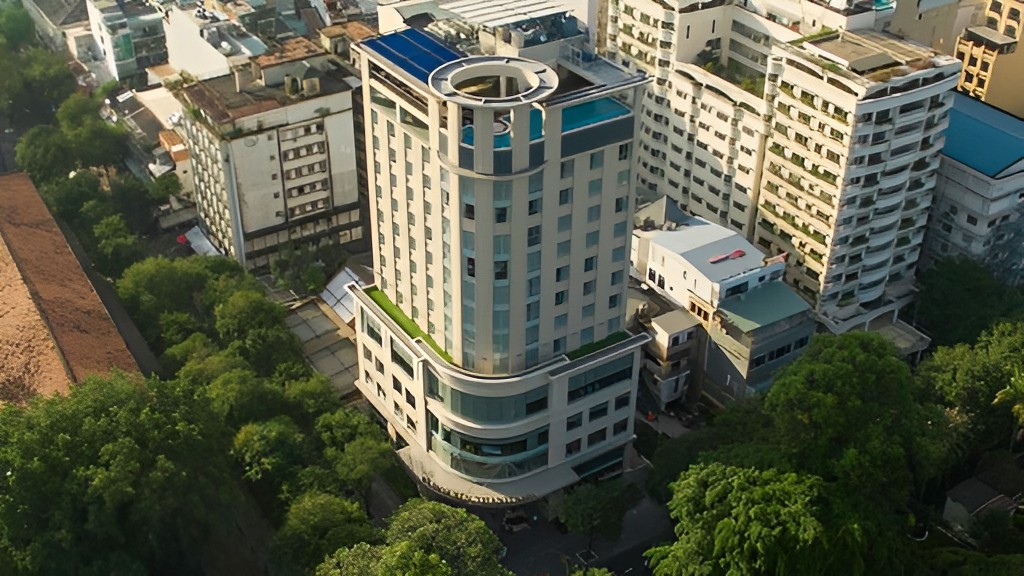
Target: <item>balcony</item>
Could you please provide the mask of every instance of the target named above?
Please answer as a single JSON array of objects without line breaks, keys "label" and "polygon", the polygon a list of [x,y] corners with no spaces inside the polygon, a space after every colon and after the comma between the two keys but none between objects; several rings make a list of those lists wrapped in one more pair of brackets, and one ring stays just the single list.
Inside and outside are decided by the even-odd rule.
[{"label": "balcony", "polygon": [[891,254],[889,247],[881,247],[872,251],[870,250],[864,253],[863,259],[862,280],[864,277],[864,270],[869,270],[874,266],[884,263],[888,264]]},{"label": "balcony", "polygon": [[901,211],[894,208],[887,212],[884,212],[877,210],[873,213],[870,223],[873,229],[886,227],[895,223],[898,221],[901,215]]},{"label": "balcony", "polygon": [[888,208],[892,208],[900,205],[904,201],[904,196],[900,190],[896,190],[898,191],[886,194],[879,194],[875,199],[873,205],[876,211],[883,211]]}]

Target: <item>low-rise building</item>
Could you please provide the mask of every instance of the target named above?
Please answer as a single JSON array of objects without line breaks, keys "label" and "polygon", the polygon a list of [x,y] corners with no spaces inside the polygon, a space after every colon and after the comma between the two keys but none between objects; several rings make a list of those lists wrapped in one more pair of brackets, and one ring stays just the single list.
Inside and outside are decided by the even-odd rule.
[{"label": "low-rise building", "polygon": [[987,265],[995,276],[1007,283],[1017,285],[1024,281],[1024,126],[1023,120],[963,94],[957,94],[950,115],[947,143],[943,149],[936,192],[936,199],[926,239],[924,256],[926,265],[944,257],[965,256]]},{"label": "low-rise building", "polygon": [[[666,197],[637,211],[632,253],[633,275],[657,293],[677,304],[681,310],[693,315],[701,328],[703,337],[694,363],[699,389],[721,403],[766,390],[771,384],[777,371],[795,359],[815,331],[815,322],[809,305],[784,283],[785,259],[769,258],[735,231],[697,217],[685,215]],[[667,318],[659,325],[660,316],[651,319],[650,326],[656,342],[668,337],[667,343],[682,352],[690,326],[676,317]],[[659,348],[653,356],[648,350],[648,358],[663,372],[667,368],[671,376],[684,366],[670,364],[679,360]],[[660,374],[655,370],[652,376],[656,381]]]},{"label": "low-rise building", "polygon": [[141,73],[148,67],[167,62],[167,56],[162,11],[141,0],[87,0],[87,9],[95,50],[105,62],[107,68],[114,79],[122,81]]},{"label": "low-rise building", "polygon": [[28,176],[22,172],[0,176],[0,272],[0,368],[0,404],[23,402],[34,396],[68,392],[69,387],[92,375],[105,374],[114,369],[137,374],[139,368],[104,304]]},{"label": "low-rise building", "polygon": [[80,27],[89,22],[89,16],[86,5],[86,0],[23,0],[22,4],[34,22],[37,36],[50,48],[56,50],[62,50],[65,46],[65,34],[69,31]]},{"label": "low-rise building", "polygon": [[317,245],[322,242],[338,243],[348,251],[363,251],[363,231],[360,215],[360,192],[357,180],[352,91],[360,84],[346,69],[307,38],[288,39],[278,48],[233,69],[232,74],[195,82],[178,93],[187,111],[183,119],[184,140],[189,150],[201,223],[214,246],[250,269],[267,267],[273,257],[286,246]]}]

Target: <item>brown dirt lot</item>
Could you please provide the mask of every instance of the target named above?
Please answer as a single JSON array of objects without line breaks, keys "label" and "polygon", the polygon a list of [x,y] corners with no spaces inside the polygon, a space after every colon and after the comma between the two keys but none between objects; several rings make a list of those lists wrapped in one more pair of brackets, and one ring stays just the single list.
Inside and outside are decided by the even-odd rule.
[{"label": "brown dirt lot", "polygon": [[[106,310],[31,181],[22,172],[0,176],[0,241],[6,246],[5,257],[0,257],[0,383],[14,382],[29,376],[35,381],[26,384],[41,393],[65,391],[69,381],[79,382],[89,375],[106,373],[115,368],[136,373],[138,368]],[[63,359],[63,381],[58,383],[48,350],[58,352]],[[8,392],[0,389],[0,400]]]}]

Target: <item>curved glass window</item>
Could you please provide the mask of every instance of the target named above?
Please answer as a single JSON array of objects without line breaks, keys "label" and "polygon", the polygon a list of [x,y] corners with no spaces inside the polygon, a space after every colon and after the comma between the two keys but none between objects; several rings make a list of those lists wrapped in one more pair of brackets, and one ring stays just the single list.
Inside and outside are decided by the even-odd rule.
[{"label": "curved glass window", "polygon": [[504,423],[522,419],[547,409],[548,405],[548,389],[546,385],[517,395],[498,397],[487,397],[474,395],[452,388],[440,381],[432,371],[427,370],[425,376],[428,394],[440,401],[453,413],[468,420],[481,423]]}]

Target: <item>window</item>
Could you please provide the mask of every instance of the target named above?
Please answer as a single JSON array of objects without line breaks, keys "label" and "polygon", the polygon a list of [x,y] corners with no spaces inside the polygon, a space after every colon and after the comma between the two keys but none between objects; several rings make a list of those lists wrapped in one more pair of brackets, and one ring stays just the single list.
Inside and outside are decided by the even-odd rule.
[{"label": "window", "polygon": [[600,220],[601,210],[600,205],[595,205],[588,208],[588,222],[592,223],[596,222]]},{"label": "window", "polygon": [[584,306],[582,310],[582,314],[584,318],[589,318],[594,316],[595,307],[592,303]]},{"label": "window", "polygon": [[631,396],[628,392],[616,398],[614,402],[614,409],[617,411],[623,409],[628,408],[630,404]]},{"label": "window", "polygon": [[595,267],[596,261],[596,256],[592,256],[585,259],[584,264],[584,271],[586,272],[593,271]]},{"label": "window", "polygon": [[528,229],[527,240],[527,246],[535,246],[541,244],[541,225],[536,225],[538,226],[533,226]]},{"label": "window", "polygon": [[585,345],[590,343],[594,341],[594,332],[593,328],[585,328],[580,331],[580,344]]},{"label": "window", "polygon": [[467,203],[464,206],[464,217],[469,220],[475,220],[475,205]]},{"label": "window", "polygon": [[559,204],[564,205],[569,204],[572,200],[572,188],[567,188],[559,190]]},{"label": "window", "polygon": [[566,337],[561,337],[557,338],[553,341],[553,352],[557,354],[557,353],[561,353],[565,351],[566,345]]},{"label": "window", "polygon": [[586,245],[588,248],[597,246],[599,242],[600,238],[600,231],[593,231],[586,234]]},{"label": "window", "polygon": [[508,207],[495,207],[495,223],[502,223],[507,222],[508,216]]},{"label": "window", "polygon": [[970,225],[977,225],[978,221],[976,217],[971,215],[967,215],[966,218],[966,222]]},{"label": "window", "polygon": [[573,176],[574,168],[574,160],[568,160],[562,161],[560,170],[561,178],[570,178]]},{"label": "window", "polygon": [[582,439],[576,439],[566,444],[565,451],[566,449],[566,457],[574,455],[581,451]]},{"label": "window", "polygon": [[628,418],[620,420],[613,425],[613,436],[617,436],[626,432],[628,427]]},{"label": "window", "polygon": [[564,304],[567,300],[567,296],[568,292],[566,290],[562,290],[555,293],[555,305],[560,305]]},{"label": "window", "polygon": [[592,422],[601,418],[602,418],[608,414],[608,403],[606,402],[591,408],[588,415],[588,422]]},{"label": "window", "polygon": [[589,182],[588,187],[588,197],[595,197],[600,195],[602,191],[602,179],[594,179]]},{"label": "window", "polygon": [[560,282],[568,280],[569,274],[569,266],[565,265],[557,268],[555,278],[556,282]]},{"label": "window", "polygon": [[618,285],[622,283],[623,275],[623,271],[616,271],[611,274],[610,281],[610,285]]},{"label": "window", "polygon": [[467,257],[466,262],[466,273],[468,277],[475,277],[475,258],[471,257]]},{"label": "window", "polygon": [[619,304],[620,294],[615,294],[608,297],[608,308],[613,309],[617,308]]},{"label": "window", "polygon": [[571,231],[571,226],[572,220],[571,215],[565,215],[559,217],[558,222],[558,231],[562,232]]},{"label": "window", "polygon": [[528,214],[533,215],[537,214],[541,212],[542,200],[541,198],[537,198],[529,201],[528,204]]},{"label": "window", "polygon": [[410,405],[412,408],[416,408],[416,399],[409,390],[405,390],[405,399],[406,403]]},{"label": "window", "polygon": [[557,329],[565,328],[567,326],[568,316],[567,314],[561,314],[556,316],[554,320],[554,328]]},{"label": "window", "polygon": [[494,261],[494,276],[495,280],[508,280],[508,261]]},{"label": "window", "polygon": [[536,272],[540,270],[541,258],[540,252],[532,252],[527,254],[527,272]]},{"label": "window", "polygon": [[626,144],[620,144],[618,150],[618,159],[621,161],[629,159],[630,155],[630,146],[627,142]]},{"label": "window", "polygon": [[566,241],[559,242],[557,246],[557,256],[561,257],[569,255],[571,251],[571,242],[568,240],[564,240]]},{"label": "window", "polygon": [[620,213],[625,210],[627,205],[628,199],[623,197],[624,198],[615,198],[615,212]]},{"label": "window", "polygon": [[618,247],[612,250],[612,258],[613,262],[621,262],[625,260],[625,247]]},{"label": "window", "polygon": [[583,294],[586,295],[592,294],[594,292],[596,285],[596,281],[590,280],[583,283]]},{"label": "window", "polygon": [[403,392],[403,387],[401,383],[397,378],[393,376],[392,379],[393,386],[393,390],[400,393]]},{"label": "window", "polygon": [[599,169],[603,167],[603,151],[597,151],[590,154],[590,166],[591,170],[595,170]]},{"label": "window", "polygon": [[576,429],[582,426],[583,421],[583,417],[582,412],[573,415],[567,418],[566,425],[566,430],[569,431]]},{"label": "window", "polygon": [[624,221],[615,223],[613,227],[613,237],[618,238],[624,237],[626,234],[626,227],[627,223]]},{"label": "window", "polygon": [[606,440],[607,436],[607,429],[601,429],[588,435],[587,439],[587,443],[588,447],[593,446],[602,442]]},{"label": "window", "polygon": [[539,277],[533,277],[528,279],[527,284],[527,297],[530,297],[539,295],[540,291],[541,282]]}]

